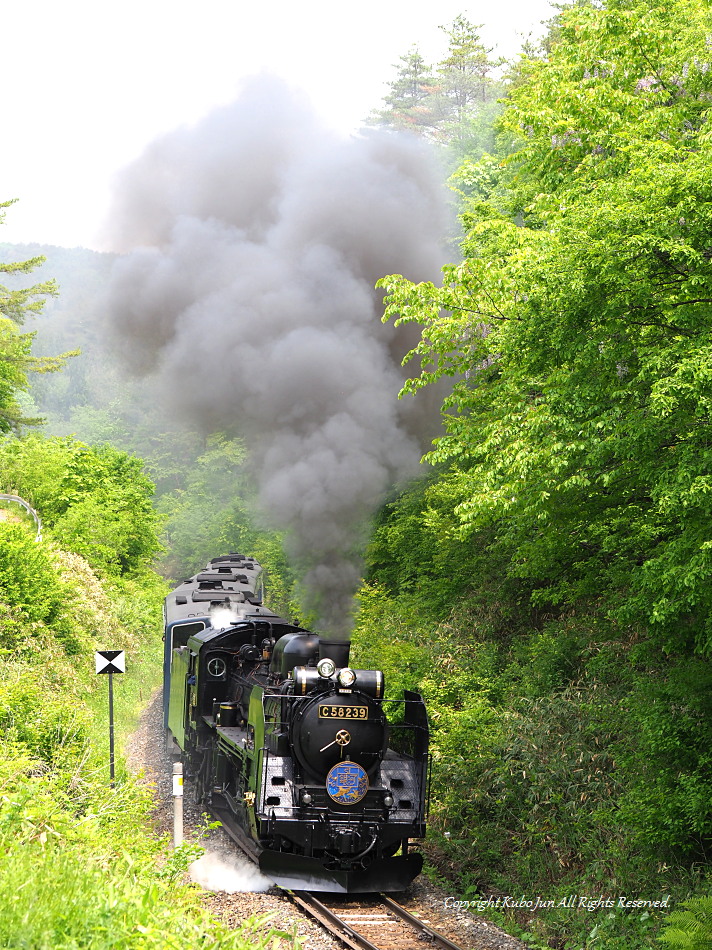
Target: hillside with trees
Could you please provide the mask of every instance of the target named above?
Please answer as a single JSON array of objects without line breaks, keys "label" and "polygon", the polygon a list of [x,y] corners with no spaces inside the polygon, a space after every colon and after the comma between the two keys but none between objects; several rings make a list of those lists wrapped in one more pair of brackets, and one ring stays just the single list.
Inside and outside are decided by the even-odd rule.
[{"label": "hillside with trees", "polygon": [[[437,822],[452,834],[435,847],[476,890],[548,895],[618,893],[679,901],[693,893],[708,894],[712,815],[711,517],[709,488],[712,279],[709,109],[712,98],[711,19],[708,5],[694,0],[654,4],[612,0],[604,7],[582,2],[562,11],[541,54],[523,58],[512,74],[492,154],[465,161],[453,177],[462,198],[463,260],[446,268],[442,286],[411,283],[396,275],[384,278],[389,318],[422,326],[422,339],[410,355],[415,371],[404,392],[412,394],[443,376],[453,377],[454,389],[445,406],[446,432],[427,457],[434,469],[428,480],[394,498],[383,511],[370,550],[370,580],[362,595],[361,639],[368,661],[374,661],[385,629],[392,677],[424,681],[436,729]],[[530,924],[558,944],[615,947],[648,945],[661,917],[617,911],[602,919],[555,908]]]},{"label": "hillside with trees", "polygon": [[[6,437],[0,444],[0,491],[28,499],[42,515],[42,540],[26,510],[12,501],[0,500],[0,621],[3,636],[0,648],[0,873],[7,885],[0,900],[0,946],[38,950],[193,947],[242,949],[260,942],[250,924],[232,931],[217,923],[201,905],[196,891],[183,886],[183,872],[201,850],[192,842],[168,855],[167,842],[156,833],[150,820],[153,803],[149,788],[130,776],[119,758],[114,787],[109,784],[106,678],[94,675],[95,650],[120,649],[128,653],[127,671],[116,688],[116,724],[119,748],[161,676],[161,608],[166,585],[150,566],[160,550],[161,517],[153,509],[154,488],[136,457],[106,444],[94,448],[70,436],[49,438],[36,433]],[[30,372],[59,368],[64,359],[34,357],[30,352],[34,334],[17,329],[56,287],[43,281],[21,292],[0,287],[0,416],[2,432],[24,430],[37,421],[22,412]],[[4,274],[31,273],[40,259],[2,264]]]}]

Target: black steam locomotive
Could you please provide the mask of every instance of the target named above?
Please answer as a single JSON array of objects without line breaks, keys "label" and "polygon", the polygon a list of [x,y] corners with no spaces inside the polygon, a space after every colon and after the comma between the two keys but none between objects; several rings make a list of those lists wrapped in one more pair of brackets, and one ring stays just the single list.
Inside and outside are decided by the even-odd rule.
[{"label": "black steam locomotive", "polygon": [[341,892],[392,891],[404,889],[422,869],[422,855],[409,850],[410,839],[424,837],[428,784],[428,724],[422,696],[408,690],[401,701],[385,700],[382,672],[349,668],[349,644],[323,639],[277,616],[262,604],[262,570],[254,559],[233,554],[211,560],[204,571],[179,585],[167,598],[165,609],[164,712],[169,741],[178,745],[200,802],[223,823],[225,829],[275,883],[296,889]]}]

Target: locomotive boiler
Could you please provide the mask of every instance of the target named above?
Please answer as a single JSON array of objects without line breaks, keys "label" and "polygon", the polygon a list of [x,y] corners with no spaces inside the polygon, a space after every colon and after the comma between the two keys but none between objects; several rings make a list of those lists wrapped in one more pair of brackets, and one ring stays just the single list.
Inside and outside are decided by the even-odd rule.
[{"label": "locomotive boiler", "polygon": [[261,567],[254,559],[233,553],[210,561],[205,570],[179,585],[167,598],[165,610],[164,722],[170,742],[179,749],[200,803],[221,821],[226,831],[258,864],[263,873],[282,886],[306,890],[343,892],[396,891],[405,888],[421,870],[422,856],[411,849],[411,841],[425,836],[429,768],[427,715],[421,695],[407,690],[401,699],[385,699],[383,673],[349,667],[349,644],[322,638],[276,615],[263,604]]}]

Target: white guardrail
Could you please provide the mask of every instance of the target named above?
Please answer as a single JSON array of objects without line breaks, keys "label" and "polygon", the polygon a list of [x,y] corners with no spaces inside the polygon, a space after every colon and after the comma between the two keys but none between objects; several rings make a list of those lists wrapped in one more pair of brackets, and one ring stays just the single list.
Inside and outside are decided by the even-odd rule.
[{"label": "white guardrail", "polygon": [[19,504],[34,518],[37,526],[37,530],[36,541],[39,542],[42,538],[41,530],[42,526],[41,520],[37,512],[31,507],[27,501],[16,495],[10,494],[4,494],[0,493],[0,500],[9,501]]}]

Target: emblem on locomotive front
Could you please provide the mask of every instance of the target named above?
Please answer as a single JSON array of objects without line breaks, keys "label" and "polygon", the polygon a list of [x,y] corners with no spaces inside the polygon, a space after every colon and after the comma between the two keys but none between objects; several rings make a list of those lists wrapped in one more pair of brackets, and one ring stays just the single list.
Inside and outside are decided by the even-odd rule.
[{"label": "emblem on locomotive front", "polygon": [[338,803],[345,804],[354,804],[360,801],[367,793],[369,786],[368,778],[364,769],[356,763],[351,761],[346,761],[337,764],[329,771],[326,781],[327,792],[332,799]]}]

